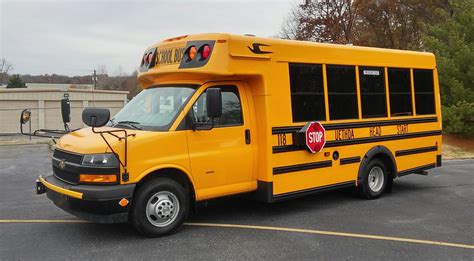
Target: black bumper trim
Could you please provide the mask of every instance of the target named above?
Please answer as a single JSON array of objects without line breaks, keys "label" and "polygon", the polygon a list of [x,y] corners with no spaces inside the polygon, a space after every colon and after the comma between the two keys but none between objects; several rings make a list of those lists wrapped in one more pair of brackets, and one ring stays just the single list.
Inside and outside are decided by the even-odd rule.
[{"label": "black bumper trim", "polygon": [[[127,222],[131,205],[135,184],[108,186],[79,185],[75,186],[71,185],[60,180],[53,176],[48,176],[44,180],[53,185],[61,187],[65,189],[83,193],[83,198],[81,199],[75,198],[55,191],[51,189],[46,188],[47,197],[57,206],[63,210],[80,218],[90,221],[102,223],[120,223]],[[130,202],[124,207],[123,207],[118,203],[124,198]]]},{"label": "black bumper trim", "polygon": [[101,223],[123,223],[128,221],[128,219],[130,208],[130,204],[122,209],[117,209],[121,206],[118,203],[119,199],[115,200],[104,200],[100,201],[82,200],[71,197],[49,189],[47,189],[47,196],[56,206],[69,213],[82,219],[89,221]]}]

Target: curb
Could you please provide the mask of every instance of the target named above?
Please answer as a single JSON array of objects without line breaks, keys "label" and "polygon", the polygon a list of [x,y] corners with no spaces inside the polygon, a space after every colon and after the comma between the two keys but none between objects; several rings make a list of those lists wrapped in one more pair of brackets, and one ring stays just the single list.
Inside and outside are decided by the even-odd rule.
[{"label": "curb", "polygon": [[23,140],[23,139],[21,140],[0,140],[0,146],[16,146],[35,145],[45,144],[48,145],[53,145],[55,146],[54,142],[51,140],[31,140],[33,141],[27,140]]},{"label": "curb", "polygon": [[466,156],[462,157],[443,157],[443,161],[448,161],[463,160],[469,160],[474,159],[474,156]]}]

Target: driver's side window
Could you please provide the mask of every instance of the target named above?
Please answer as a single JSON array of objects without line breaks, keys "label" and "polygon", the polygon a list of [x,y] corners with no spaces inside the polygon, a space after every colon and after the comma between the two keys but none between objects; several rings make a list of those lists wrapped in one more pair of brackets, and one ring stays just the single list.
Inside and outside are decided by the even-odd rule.
[{"label": "driver's side window", "polygon": [[[212,86],[212,88],[220,88],[222,96],[222,116],[218,118],[214,119],[214,127],[236,126],[243,125],[243,121],[241,103],[239,96],[238,90],[236,86]],[[198,99],[194,104],[191,111],[191,115],[195,123],[211,123],[211,120],[207,117],[206,104],[206,93],[205,91]]]}]

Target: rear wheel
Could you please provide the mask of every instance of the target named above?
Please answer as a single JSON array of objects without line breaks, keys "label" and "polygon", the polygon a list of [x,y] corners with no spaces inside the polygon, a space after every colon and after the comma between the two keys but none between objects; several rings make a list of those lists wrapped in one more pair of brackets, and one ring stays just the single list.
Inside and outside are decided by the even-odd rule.
[{"label": "rear wheel", "polygon": [[152,237],[157,237],[167,235],[173,233],[181,226],[185,219],[189,208],[189,199],[188,194],[182,186],[177,182],[171,179],[165,178],[159,178],[154,180],[149,181],[139,188],[135,195],[132,212],[132,222],[135,228],[144,235]]},{"label": "rear wheel", "polygon": [[383,162],[379,159],[371,160],[364,170],[361,184],[359,184],[358,189],[359,195],[365,198],[370,199],[374,199],[379,198],[385,189],[387,185],[389,178],[387,168]]}]

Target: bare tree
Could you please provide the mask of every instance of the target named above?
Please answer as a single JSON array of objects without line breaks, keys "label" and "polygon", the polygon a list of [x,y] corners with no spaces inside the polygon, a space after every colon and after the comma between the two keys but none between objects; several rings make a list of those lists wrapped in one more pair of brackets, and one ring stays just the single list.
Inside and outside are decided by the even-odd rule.
[{"label": "bare tree", "polygon": [[102,75],[100,74],[104,75],[107,74],[107,66],[104,64],[100,64],[98,65],[97,66],[97,74]]},{"label": "bare tree", "polygon": [[438,19],[435,12],[436,8],[449,9],[449,0],[305,0],[304,4],[293,7],[280,33],[281,38],[346,44],[351,43],[358,45],[373,46],[400,49],[419,48],[422,44],[420,39],[423,23],[432,23]]},{"label": "bare tree", "polygon": [[13,65],[8,62],[5,58],[2,58],[0,61],[0,84],[5,84],[8,79],[8,73],[13,70]]},{"label": "bare tree", "polygon": [[116,70],[116,76],[124,76],[124,70],[122,66],[120,65],[119,65]]},{"label": "bare tree", "polygon": [[[280,33],[280,37],[284,39],[316,41],[313,36],[316,29],[317,28],[313,28],[314,24],[312,22],[315,18],[312,13],[310,8],[306,8],[308,5],[299,5],[292,8],[281,29]],[[310,2],[306,4],[311,4]]]},{"label": "bare tree", "polygon": [[356,23],[357,15],[356,5],[353,5],[353,0],[306,0],[304,4],[293,7],[287,19],[284,24],[280,33],[281,37],[286,39],[305,40],[321,42],[329,42],[346,44],[353,43],[356,38],[354,28]]}]

